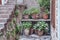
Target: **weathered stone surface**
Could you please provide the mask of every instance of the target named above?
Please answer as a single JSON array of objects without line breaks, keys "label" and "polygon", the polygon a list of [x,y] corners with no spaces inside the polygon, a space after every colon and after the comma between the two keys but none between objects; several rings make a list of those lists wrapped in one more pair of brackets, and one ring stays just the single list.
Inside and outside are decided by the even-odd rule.
[{"label": "weathered stone surface", "polygon": [[3,5],[0,5],[0,31],[3,26],[4,28],[4,24],[7,22],[7,18],[8,20],[13,11],[15,7],[16,0],[9,0],[7,4]]},{"label": "weathered stone surface", "polygon": [[20,36],[20,39],[18,40],[50,40],[52,38],[49,36],[42,36],[34,35],[35,34],[28,36]]}]

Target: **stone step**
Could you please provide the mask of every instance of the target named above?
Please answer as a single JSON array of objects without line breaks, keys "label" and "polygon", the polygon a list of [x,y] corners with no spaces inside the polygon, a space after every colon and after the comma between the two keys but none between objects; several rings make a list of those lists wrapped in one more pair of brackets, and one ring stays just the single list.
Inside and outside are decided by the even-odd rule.
[{"label": "stone step", "polygon": [[0,30],[4,28],[4,24],[6,23],[0,23]]},{"label": "stone step", "polygon": [[10,15],[8,14],[0,14],[0,18],[9,18]]},{"label": "stone step", "polygon": [[[6,13],[7,11],[10,12],[11,12],[15,9],[8,8],[10,9],[1,9],[0,12],[4,12]],[[1,14],[2,13],[0,13],[0,14]]]},{"label": "stone step", "polygon": [[0,15],[11,15],[13,13],[9,12],[0,12]]},{"label": "stone step", "polygon": [[11,14],[10,10],[9,12],[0,12],[0,14],[3,14],[1,15],[6,14],[11,15]]},{"label": "stone step", "polygon": [[8,3],[4,5],[0,5],[0,30],[4,28],[4,24],[7,23],[7,19],[8,20],[10,15],[11,15],[13,10],[14,10],[16,2],[15,0],[8,0]]},{"label": "stone step", "polygon": [[0,18],[0,23],[6,23],[8,18]]},{"label": "stone step", "polygon": [[5,4],[8,5],[15,5],[17,3],[7,3],[9,4]]},{"label": "stone step", "polygon": [[17,3],[15,2],[17,1],[11,1],[9,2],[5,5],[9,4],[13,4],[12,5]]},{"label": "stone step", "polygon": [[0,12],[12,11],[14,10],[12,9],[5,9],[7,10],[1,9]]},{"label": "stone step", "polygon": [[8,1],[8,3],[12,3],[15,2],[16,4],[16,1]]},{"label": "stone step", "polygon": [[1,6],[3,7],[0,7],[0,11],[2,9],[13,9],[14,7],[15,6],[11,6],[7,7],[9,6],[5,7]]},{"label": "stone step", "polygon": [[6,14],[6,12],[11,13],[12,13],[13,10],[0,10],[0,14],[5,12]]},{"label": "stone step", "polygon": [[0,8],[0,12],[4,11],[5,12],[10,10],[11,11],[15,10],[12,8]]},{"label": "stone step", "polygon": [[10,5],[8,6],[0,6],[0,10],[3,9],[12,9],[16,6]]},{"label": "stone step", "polygon": [[10,11],[0,11],[0,14],[11,14],[12,10],[8,10]]},{"label": "stone step", "polygon": [[15,5],[10,4],[12,5],[0,5],[0,7],[10,7]]},{"label": "stone step", "polygon": [[17,0],[8,0],[8,2],[13,1],[13,2]]}]

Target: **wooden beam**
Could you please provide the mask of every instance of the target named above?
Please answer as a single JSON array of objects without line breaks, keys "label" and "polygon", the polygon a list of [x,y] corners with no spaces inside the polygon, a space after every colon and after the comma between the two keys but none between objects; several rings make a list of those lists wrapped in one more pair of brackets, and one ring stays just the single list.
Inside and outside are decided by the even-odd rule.
[{"label": "wooden beam", "polygon": [[55,29],[55,0],[50,1],[52,2],[51,7],[51,22],[54,29]]},{"label": "wooden beam", "polygon": [[2,0],[0,0],[0,4],[2,4]]}]

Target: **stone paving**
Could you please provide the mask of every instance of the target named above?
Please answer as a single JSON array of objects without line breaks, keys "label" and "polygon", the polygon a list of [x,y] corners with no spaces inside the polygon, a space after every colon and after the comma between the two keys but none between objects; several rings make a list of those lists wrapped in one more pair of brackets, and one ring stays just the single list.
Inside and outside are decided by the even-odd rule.
[{"label": "stone paving", "polygon": [[43,36],[39,37],[38,35],[33,35],[35,34],[28,36],[20,36],[20,39],[18,40],[50,40],[50,36]]}]

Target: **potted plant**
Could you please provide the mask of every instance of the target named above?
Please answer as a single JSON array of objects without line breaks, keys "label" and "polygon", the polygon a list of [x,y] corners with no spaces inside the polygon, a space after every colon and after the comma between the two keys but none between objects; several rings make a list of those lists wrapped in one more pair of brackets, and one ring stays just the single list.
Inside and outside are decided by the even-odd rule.
[{"label": "potted plant", "polygon": [[39,17],[39,9],[35,8],[31,8],[30,11],[31,14],[33,19],[38,19]]},{"label": "potted plant", "polygon": [[50,1],[48,0],[38,0],[38,2],[40,6],[40,8],[42,12],[46,10],[45,9],[51,10],[50,9]]},{"label": "potted plant", "polygon": [[41,21],[36,24],[40,27],[36,28],[38,29],[38,34],[39,36],[43,35],[44,29],[45,31],[47,27],[48,29],[48,24],[46,22],[42,21]]},{"label": "potted plant", "polygon": [[26,19],[28,19],[30,14],[28,9],[24,10],[23,14],[23,18]]},{"label": "potted plant", "polygon": [[36,23],[33,27],[33,28],[35,32],[36,35],[38,32],[37,28],[38,28]]},{"label": "potted plant", "polygon": [[36,23],[33,28],[38,31],[35,32],[40,36],[43,35],[45,29],[48,28],[48,24],[46,22],[42,21],[38,22],[37,21],[37,25]]},{"label": "potted plant", "polygon": [[32,24],[31,22],[23,22],[22,25],[24,27],[24,31],[25,35],[29,35],[29,30]]},{"label": "potted plant", "polygon": [[43,13],[43,19],[48,19],[49,12],[48,9],[44,11],[46,12]]}]

